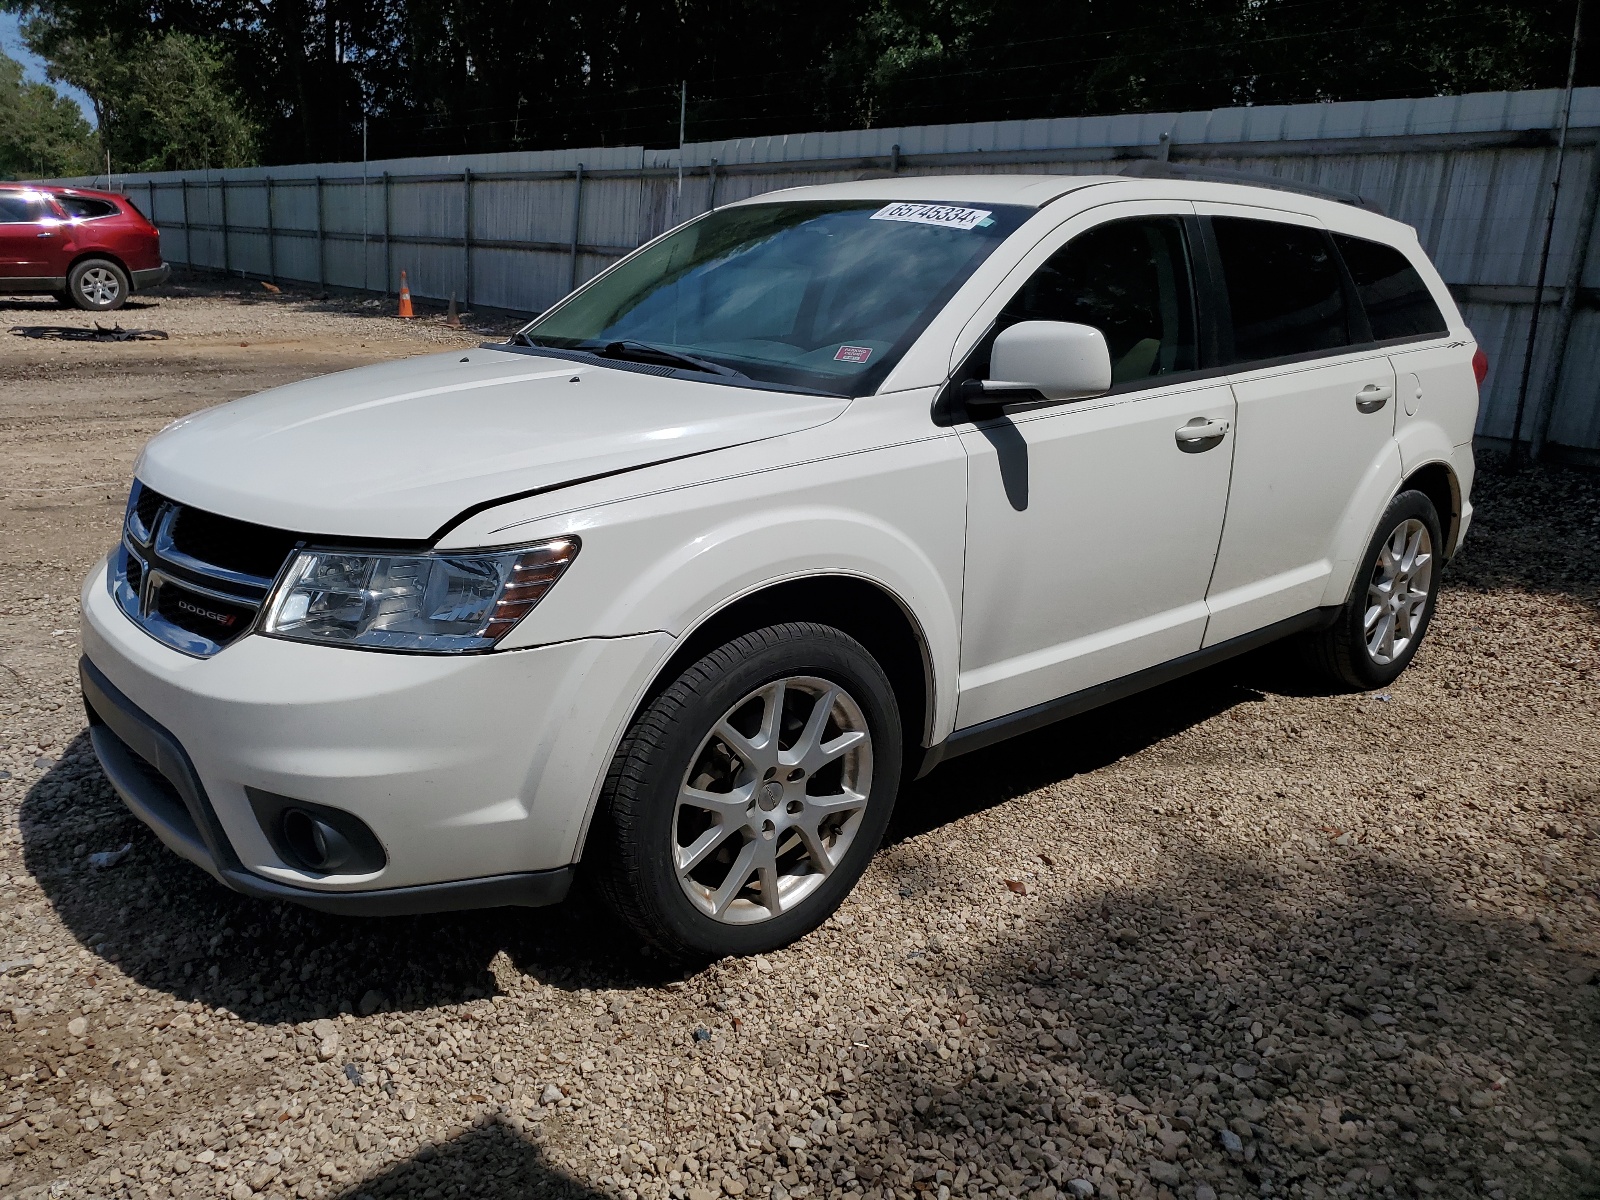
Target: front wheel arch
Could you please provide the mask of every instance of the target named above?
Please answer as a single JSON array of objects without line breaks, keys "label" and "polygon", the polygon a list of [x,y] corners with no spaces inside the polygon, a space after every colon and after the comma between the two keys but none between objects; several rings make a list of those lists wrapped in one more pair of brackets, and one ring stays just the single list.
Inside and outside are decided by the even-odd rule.
[{"label": "front wheel arch", "polygon": [[928,740],[934,709],[934,674],[929,643],[921,624],[899,598],[872,580],[841,574],[808,576],[772,583],[734,599],[708,613],[683,636],[677,649],[659,669],[638,707],[641,711],[688,666],[710,650],[750,631],[791,621],[806,621],[832,626],[856,639],[882,664],[893,685],[907,742]]}]

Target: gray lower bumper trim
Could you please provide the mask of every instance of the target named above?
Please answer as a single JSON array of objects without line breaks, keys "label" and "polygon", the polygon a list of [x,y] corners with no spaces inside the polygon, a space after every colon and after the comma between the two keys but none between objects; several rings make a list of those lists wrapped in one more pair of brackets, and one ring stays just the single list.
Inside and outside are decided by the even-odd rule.
[{"label": "gray lower bumper trim", "polygon": [[142,290],[162,284],[171,276],[171,269],[169,264],[163,263],[160,267],[142,270],[136,270],[132,272],[132,285],[135,290]]},{"label": "gray lower bumper trim", "polygon": [[153,830],[168,847],[236,891],[259,898],[285,900],[325,912],[355,916],[386,916],[506,906],[536,907],[561,902],[572,884],[574,867],[403,887],[353,892],[329,892],[281,883],[250,872],[242,865],[225,834],[186,752],[171,734],[130,701],[86,657],[80,660],[80,676],[94,750],[110,783],[132,812]]}]

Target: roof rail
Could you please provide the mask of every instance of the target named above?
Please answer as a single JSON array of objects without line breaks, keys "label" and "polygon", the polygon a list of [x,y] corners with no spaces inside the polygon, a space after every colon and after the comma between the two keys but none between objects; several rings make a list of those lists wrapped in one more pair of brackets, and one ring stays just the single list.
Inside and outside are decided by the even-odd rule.
[{"label": "roof rail", "polygon": [[1167,179],[1183,179],[1261,187],[1320,198],[1359,207],[1380,215],[1386,215],[1377,203],[1355,193],[1263,174],[1189,165],[1152,159],[1135,162],[1122,170],[1121,175],[1132,177]]}]

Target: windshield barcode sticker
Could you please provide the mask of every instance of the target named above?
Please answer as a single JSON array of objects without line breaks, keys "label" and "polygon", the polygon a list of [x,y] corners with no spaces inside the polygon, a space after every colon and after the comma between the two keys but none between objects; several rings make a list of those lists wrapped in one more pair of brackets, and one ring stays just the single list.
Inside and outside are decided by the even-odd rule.
[{"label": "windshield barcode sticker", "polygon": [[899,202],[886,206],[874,214],[871,219],[914,223],[966,230],[990,223],[991,211],[945,205]]}]

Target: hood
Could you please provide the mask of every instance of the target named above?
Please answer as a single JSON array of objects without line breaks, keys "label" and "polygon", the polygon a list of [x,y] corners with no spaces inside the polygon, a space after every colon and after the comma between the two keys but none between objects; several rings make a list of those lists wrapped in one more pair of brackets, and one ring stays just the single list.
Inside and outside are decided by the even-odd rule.
[{"label": "hood", "polygon": [[136,464],[136,477],[157,491],[200,509],[263,525],[313,534],[406,539],[427,539],[466,509],[513,496],[812,428],[844,412],[849,400],[698,382],[482,347],[382,364],[292,384],[182,418],[153,438]]}]

